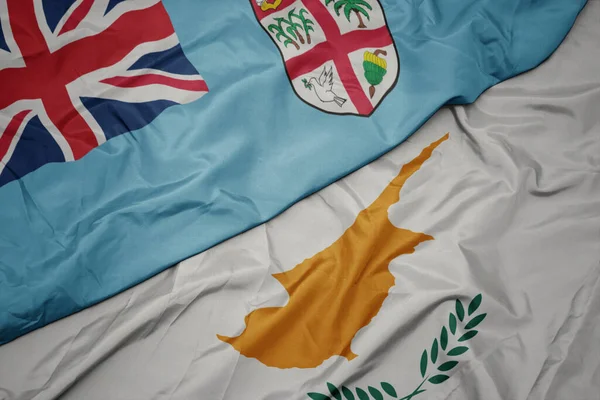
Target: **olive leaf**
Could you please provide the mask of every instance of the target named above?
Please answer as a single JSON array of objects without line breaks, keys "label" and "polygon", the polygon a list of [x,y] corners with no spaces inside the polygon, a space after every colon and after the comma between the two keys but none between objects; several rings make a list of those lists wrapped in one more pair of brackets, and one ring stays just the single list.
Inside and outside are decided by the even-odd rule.
[{"label": "olive leaf", "polygon": [[481,314],[473,318],[464,328],[468,330],[474,328],[478,325],[484,320],[487,315],[486,313],[482,314]]},{"label": "olive leaf", "polygon": [[447,346],[448,339],[448,335],[446,327],[444,326],[442,329],[440,337],[440,344],[443,350],[445,351]]},{"label": "olive leaf", "polygon": [[323,394],[319,393],[311,392],[312,393],[308,393],[308,395],[311,399],[316,400],[329,400],[331,399],[327,396]]},{"label": "olive leaf", "polygon": [[431,354],[431,361],[434,365],[436,363],[438,355],[438,343],[437,339],[434,339],[434,341],[432,345]]},{"label": "olive leaf", "polygon": [[[418,387],[400,400],[409,400],[426,390],[421,388],[425,382],[436,385],[444,382],[449,379],[450,375],[440,374],[426,377],[430,358],[434,369],[439,358],[440,348],[444,353],[448,347],[449,336],[447,326],[442,326],[440,337],[434,339],[430,350],[424,348],[420,362],[420,373],[424,379]],[[478,294],[469,303],[467,309],[470,320],[464,326],[465,332],[458,338],[458,342],[465,342],[478,335],[478,330],[474,330],[487,316],[486,312],[470,318],[480,306],[482,301],[482,295]],[[357,400],[351,389],[343,385],[339,388],[327,381],[327,386],[332,397],[328,395],[316,392],[307,393],[308,397],[313,400]],[[465,322],[465,308],[460,300],[456,298],[455,305],[455,310],[449,314],[449,329],[452,335],[457,335],[458,321]],[[358,400],[384,400],[384,394],[377,388],[368,385],[368,392],[356,386],[355,390]],[[391,383],[385,382],[379,382],[384,393],[394,398],[398,398],[397,391]],[[437,371],[444,372],[450,371],[458,365],[460,361],[450,360],[443,363],[437,367]],[[445,354],[452,357],[462,355],[470,349],[466,346],[455,346]]]},{"label": "olive leaf", "polygon": [[369,397],[367,393],[363,390],[359,388],[356,388],[356,391],[358,396],[360,400],[369,400]]},{"label": "olive leaf", "polygon": [[458,342],[461,342],[466,341],[472,338],[477,335],[478,331],[476,330],[471,330],[462,335],[458,340]]},{"label": "olive leaf", "polygon": [[424,377],[427,370],[428,359],[427,356],[427,350],[424,350],[422,354],[422,355],[420,363],[420,369],[422,377]]},{"label": "olive leaf", "polygon": [[477,310],[481,303],[482,299],[482,295],[480,294],[479,294],[473,298],[470,303],[468,307],[468,313],[469,317],[471,315]]},{"label": "olive leaf", "polygon": [[341,387],[343,393],[347,400],[355,400],[355,398],[351,390],[344,386]]},{"label": "olive leaf", "polygon": [[454,348],[447,353],[450,356],[457,356],[462,354],[468,351],[468,347],[460,346]]},{"label": "olive leaf", "polygon": [[455,367],[458,363],[458,361],[447,361],[439,366],[438,369],[440,371],[444,371],[442,372],[448,371]]},{"label": "olive leaf", "polygon": [[389,383],[385,382],[381,382],[380,384],[383,390],[389,395],[393,397],[397,397],[397,393],[394,387]]},{"label": "olive leaf", "polygon": [[456,330],[457,323],[456,318],[452,312],[449,317],[449,324],[450,330],[453,335],[455,334]]},{"label": "olive leaf", "polygon": [[342,400],[342,396],[336,386],[329,382],[327,382],[327,385],[330,392],[333,397],[337,400]]},{"label": "olive leaf", "polygon": [[456,299],[456,313],[458,318],[462,323],[464,316],[464,308],[461,301],[458,299]]},{"label": "olive leaf", "polygon": [[377,389],[371,386],[368,387],[369,392],[374,399],[377,400],[384,400],[383,394]]},{"label": "olive leaf", "polygon": [[449,379],[449,376],[441,374],[437,375],[436,375],[428,379],[429,382],[433,384],[439,384]]}]

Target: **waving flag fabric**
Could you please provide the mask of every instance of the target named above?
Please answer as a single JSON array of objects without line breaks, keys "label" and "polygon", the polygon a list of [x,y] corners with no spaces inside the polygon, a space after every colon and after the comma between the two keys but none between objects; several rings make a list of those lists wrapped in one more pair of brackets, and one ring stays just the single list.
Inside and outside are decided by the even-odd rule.
[{"label": "waving flag fabric", "polygon": [[197,255],[101,303],[0,346],[0,396],[10,400],[51,399],[84,400],[228,400],[251,399],[287,400],[362,399],[534,400],[597,399],[600,388],[600,292],[600,113],[600,73],[600,0],[587,4],[565,41],[542,67],[490,88],[473,105],[444,107],[403,144],[352,174],[301,201],[268,222]]},{"label": "waving flag fabric", "polygon": [[472,102],[486,88],[539,64],[562,42],[586,0],[531,2],[522,0],[484,1],[270,0],[249,1],[141,0],[1,0],[0,5],[0,170],[0,344],[100,301],[142,281],[181,260],[271,218],[300,199],[377,157],[408,137],[443,104]]},{"label": "waving flag fabric", "polygon": [[0,10],[4,11],[6,27],[3,31],[5,54],[1,54],[7,62],[0,71],[3,94],[0,101],[5,126],[0,141],[0,185],[19,178],[49,162],[72,161],[81,158],[93,148],[115,136],[145,126],[167,107],[195,100],[207,91],[206,84],[184,55],[165,9],[160,2],[124,2],[118,7],[116,1],[61,1],[47,0],[40,2],[9,0]]}]

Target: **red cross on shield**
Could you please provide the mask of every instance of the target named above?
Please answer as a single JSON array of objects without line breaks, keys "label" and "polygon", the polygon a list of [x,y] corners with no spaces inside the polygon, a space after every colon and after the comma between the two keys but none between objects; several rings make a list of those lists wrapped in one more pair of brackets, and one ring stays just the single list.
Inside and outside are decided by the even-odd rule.
[{"label": "red cross on shield", "polygon": [[296,94],[306,103],[327,113],[370,116],[396,84],[400,68],[398,54],[386,21],[383,9],[378,0],[250,0],[258,20],[278,48],[284,61],[288,77]]}]

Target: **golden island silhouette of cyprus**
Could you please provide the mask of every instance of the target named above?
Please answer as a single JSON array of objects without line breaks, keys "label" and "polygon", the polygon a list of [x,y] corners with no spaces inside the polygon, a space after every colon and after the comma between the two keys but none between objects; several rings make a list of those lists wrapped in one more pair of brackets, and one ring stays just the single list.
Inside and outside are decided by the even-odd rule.
[{"label": "golden island silhouette of cyprus", "polygon": [[280,368],[315,368],[334,355],[341,356],[351,360],[358,356],[351,351],[351,341],[359,330],[369,324],[379,311],[391,288],[396,282],[388,267],[389,263],[398,256],[413,253],[417,245],[425,241],[434,240],[432,236],[398,228],[389,221],[388,208],[400,200],[400,191],[407,179],[415,173],[432,154],[435,148],[449,138],[447,134],[423,150],[419,156],[403,166],[400,172],[369,207],[361,211],[352,225],[330,246],[286,272],[273,275],[289,293],[289,300],[286,306],[263,308],[253,311],[245,317],[246,329],[237,337],[216,336],[221,340],[228,343],[244,356],[256,359],[268,366]]}]

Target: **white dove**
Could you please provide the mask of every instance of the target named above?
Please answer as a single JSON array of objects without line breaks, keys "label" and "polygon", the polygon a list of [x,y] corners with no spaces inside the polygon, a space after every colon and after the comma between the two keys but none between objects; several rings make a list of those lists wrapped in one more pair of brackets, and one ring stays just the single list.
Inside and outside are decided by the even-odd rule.
[{"label": "white dove", "polygon": [[342,107],[347,100],[337,95],[332,91],[333,79],[333,70],[331,66],[328,72],[325,66],[320,75],[318,80],[313,77],[308,81],[309,85],[306,86],[312,91],[313,87],[316,94],[320,101],[325,103],[330,102],[335,102],[338,106]]}]

